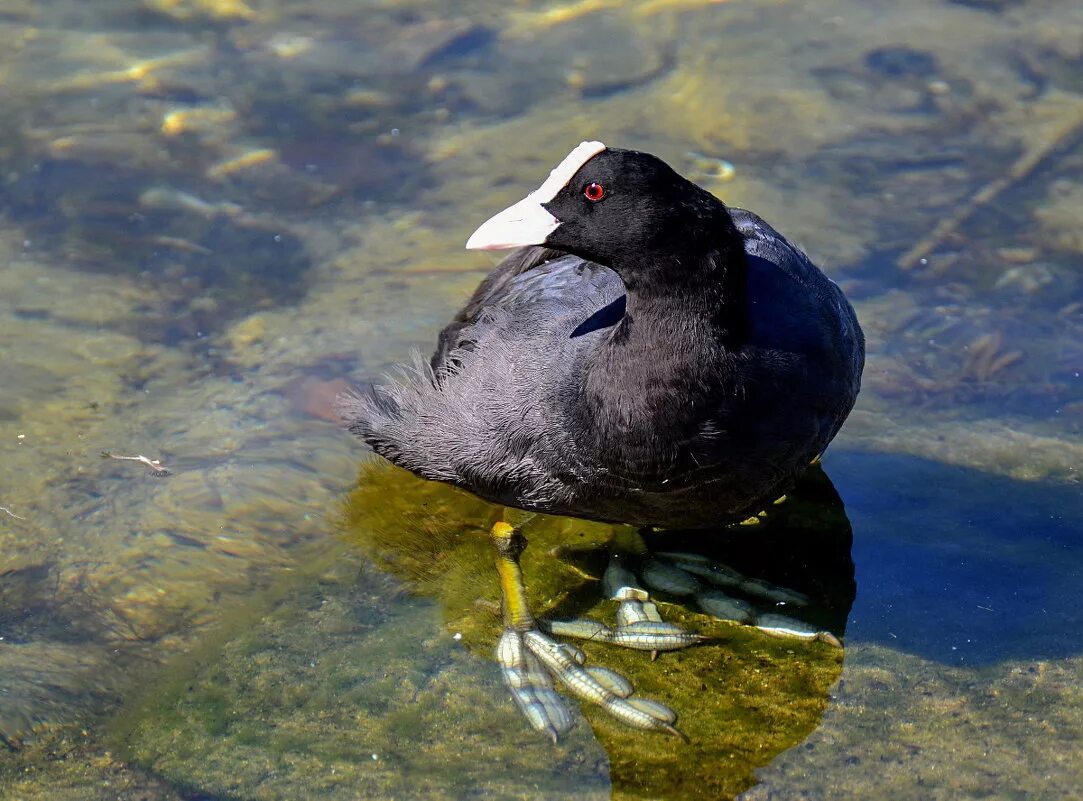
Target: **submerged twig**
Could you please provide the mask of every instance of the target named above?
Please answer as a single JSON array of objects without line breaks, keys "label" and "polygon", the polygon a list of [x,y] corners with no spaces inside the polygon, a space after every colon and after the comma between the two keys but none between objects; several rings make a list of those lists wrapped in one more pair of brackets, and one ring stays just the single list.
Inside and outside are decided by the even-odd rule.
[{"label": "submerged twig", "polygon": [[134,461],[146,465],[154,476],[159,477],[170,475],[171,471],[162,464],[160,460],[155,459],[151,459],[142,455],[130,456],[116,455],[108,451],[102,451],[102,457],[117,460]]},{"label": "submerged twig", "polygon": [[26,518],[18,515],[5,506],[0,505],[0,510],[8,515],[13,518],[20,520],[26,520]]},{"label": "submerged twig", "polygon": [[1083,136],[1083,109],[1079,109],[1055,130],[1053,134],[1020,156],[1004,174],[983,186],[937,225],[930,233],[921,239],[896,261],[898,269],[910,271],[931,253],[973,215],[976,210],[992,201],[1006,189],[1024,179],[1052,155],[1063,148],[1069,147],[1078,137]]}]

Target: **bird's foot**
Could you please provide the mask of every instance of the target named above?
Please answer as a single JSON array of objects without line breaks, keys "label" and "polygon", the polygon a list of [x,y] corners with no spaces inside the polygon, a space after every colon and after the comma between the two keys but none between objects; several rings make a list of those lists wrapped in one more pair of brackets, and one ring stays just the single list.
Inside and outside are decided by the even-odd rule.
[{"label": "bird's foot", "polygon": [[[756,578],[751,578],[729,567],[699,554],[670,552],[653,554],[647,559],[640,572],[643,582],[657,591],[694,600],[701,611],[718,619],[753,627],[769,635],[809,641],[818,641],[842,648],[842,642],[834,633],[818,628],[789,612],[809,606],[810,598],[802,593]],[[611,564],[610,570],[618,569]]]},{"label": "bird's foot", "polygon": [[554,742],[572,727],[574,720],[565,700],[555,689],[554,679],[580,699],[594,703],[625,724],[644,731],[658,731],[685,738],[675,725],[676,713],[657,701],[635,696],[631,683],[618,673],[602,667],[585,667],[585,654],[576,647],[554,640],[542,628],[554,633],[561,626],[569,626],[584,637],[583,625],[593,626],[584,636],[646,650],[670,650],[693,644],[701,639],[661,620],[645,592],[629,589],[628,598],[622,601],[616,630],[592,621],[566,621],[559,624],[537,624],[527,606],[519,558],[526,544],[525,537],[504,522],[493,525],[491,536],[498,552],[497,566],[501,581],[506,628],[498,643],[496,658],[501,667],[504,681],[517,705],[533,728],[548,735]]},{"label": "bird's foot", "polygon": [[616,628],[611,628],[597,621],[588,618],[554,621],[542,621],[540,625],[551,634],[608,643],[638,650],[650,651],[654,657],[658,652],[682,649],[705,641],[705,637],[687,631],[675,624],[664,621],[648,593],[640,587],[623,584],[611,593],[612,599],[619,602]]},{"label": "bird's foot", "polygon": [[578,698],[598,705],[609,714],[628,726],[645,731],[659,731],[687,739],[675,726],[676,713],[664,704],[647,698],[636,697],[631,683],[618,673],[603,667],[586,667],[584,653],[571,645],[559,642],[537,628],[524,631],[506,629],[497,647],[497,659],[502,668],[503,678],[517,705],[533,728],[546,734],[555,742],[574,725],[574,718],[563,697],[556,691],[553,681],[557,680]]},{"label": "bird's foot", "polygon": [[833,633],[802,619],[803,610],[811,605],[811,599],[803,593],[757,578],[750,577],[721,562],[698,553],[682,552],[651,552],[638,534],[625,531],[618,537],[602,579],[603,588],[608,597],[619,602],[615,630],[591,619],[543,621],[539,624],[552,634],[604,642],[654,652],[675,650],[704,642],[707,638],[686,631],[675,624],[663,621],[647,589],[698,607],[704,613],[718,620],[751,627],[769,635],[807,641],[820,641],[841,648],[841,640]]}]

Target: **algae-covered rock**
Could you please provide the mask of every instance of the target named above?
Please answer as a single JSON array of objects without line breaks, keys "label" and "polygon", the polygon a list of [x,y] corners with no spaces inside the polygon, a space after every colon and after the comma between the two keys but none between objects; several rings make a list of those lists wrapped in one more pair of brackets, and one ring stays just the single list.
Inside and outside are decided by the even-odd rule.
[{"label": "algae-covered rock", "polygon": [[66,721],[77,715],[84,717],[93,712],[101,712],[105,702],[114,698],[118,683],[116,674],[108,669],[109,655],[107,649],[76,643],[49,642],[42,640],[34,642],[11,642],[9,633],[0,644],[0,738],[0,744],[13,746],[35,729],[59,721]]},{"label": "algae-covered rock", "polygon": [[267,615],[232,621],[233,636],[174,668],[160,687],[117,724],[123,751],[138,764],[190,791],[237,798],[292,799],[318,794],[327,798],[405,799],[609,797],[605,755],[584,730],[557,748],[525,731],[504,694],[494,665],[472,653],[440,620],[440,609],[429,600],[408,598],[385,576],[367,567],[355,552],[335,547],[321,558],[329,567],[277,603]]},{"label": "algae-covered rock", "polygon": [[741,796],[742,801],[770,801],[794,798],[797,787],[801,798],[816,801],[845,797],[858,798],[888,797],[902,801],[920,801],[931,798],[1003,798],[1058,799],[1074,796],[1082,780],[1079,757],[1083,750],[1083,659],[1012,661],[979,672],[931,666],[917,657],[879,647],[858,647],[847,658],[846,679],[822,725],[801,748],[791,750],[758,776],[761,784]]}]

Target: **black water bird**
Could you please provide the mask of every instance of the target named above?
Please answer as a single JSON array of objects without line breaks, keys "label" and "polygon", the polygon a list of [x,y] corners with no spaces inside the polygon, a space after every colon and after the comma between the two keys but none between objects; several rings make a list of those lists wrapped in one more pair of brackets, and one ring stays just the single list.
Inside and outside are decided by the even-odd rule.
[{"label": "black water bird", "polygon": [[[517,249],[485,278],[467,304],[442,332],[432,362],[408,368],[403,379],[342,400],[346,426],[388,460],[426,478],[451,483],[498,503],[535,511],[659,528],[717,528],[754,515],[782,496],[831,442],[857,398],[864,358],[864,339],[854,312],[841,291],[798,249],[752,212],[731,208],[651,155],[584,141],[557,166],[538,190],[485,222],[468,240],[468,249]],[[523,633],[534,626],[519,586],[515,534],[506,526],[493,531],[502,557],[508,631]],[[536,652],[537,646],[520,639],[520,650]]]},{"label": "black water bird", "polygon": [[855,402],[863,363],[863,339],[855,314],[840,290],[800,251],[753,213],[728,207],[653,156],[587,142],[574,149],[538,191],[487,221],[468,241],[468,249],[521,248],[496,268],[442,334],[430,368],[420,368],[410,381],[378,388],[372,396],[345,404],[348,427],[389,460],[424,477],[453,483],[495,502],[550,513],[660,527],[709,527],[754,513],[781,494],[833,438]]}]

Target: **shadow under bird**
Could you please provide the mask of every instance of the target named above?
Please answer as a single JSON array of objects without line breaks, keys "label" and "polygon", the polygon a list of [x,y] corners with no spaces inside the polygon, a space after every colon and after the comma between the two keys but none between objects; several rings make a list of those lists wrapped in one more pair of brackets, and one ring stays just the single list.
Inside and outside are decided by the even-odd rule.
[{"label": "shadow under bird", "polygon": [[[468,303],[442,332],[432,361],[407,367],[402,379],[340,400],[346,426],[388,460],[428,479],[451,483],[494,502],[527,510],[661,529],[717,529],[755,516],[786,493],[835,436],[856,401],[864,359],[864,340],[855,313],[841,291],[798,249],[752,212],[730,208],[650,154],[583,142],[560,163],[537,190],[482,224],[466,243],[469,249],[516,249],[482,281]],[[615,574],[606,589],[621,603],[616,630],[591,621],[551,624],[532,618],[517,561],[526,543],[510,524],[498,523],[492,530],[504,599],[506,630],[496,650],[507,684],[532,725],[555,739],[572,725],[570,714],[551,684],[553,675],[579,697],[593,700],[628,725],[678,734],[672,710],[637,695],[619,675],[582,665],[581,652],[548,636],[554,633],[588,637],[651,651],[685,647],[701,638],[665,622],[634,576]],[[799,629],[764,625],[766,631],[810,637]]]}]

